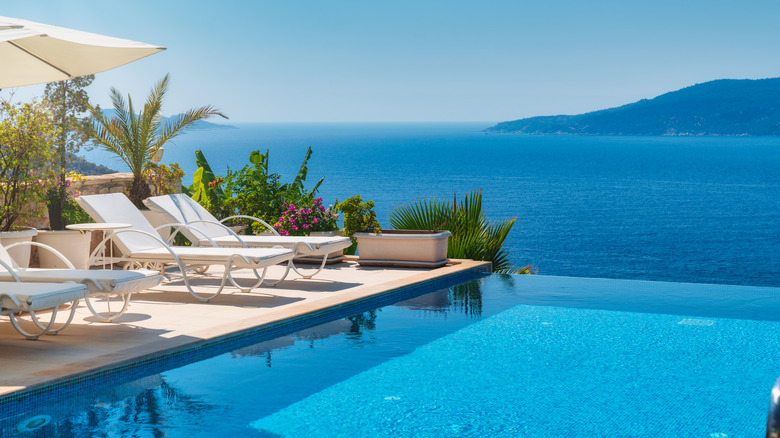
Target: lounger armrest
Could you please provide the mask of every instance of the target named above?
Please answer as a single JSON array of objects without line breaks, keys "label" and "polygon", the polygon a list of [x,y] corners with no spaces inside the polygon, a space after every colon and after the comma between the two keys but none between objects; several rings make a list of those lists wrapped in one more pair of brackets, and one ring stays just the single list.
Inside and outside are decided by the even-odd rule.
[{"label": "lounger armrest", "polygon": [[9,272],[16,282],[21,282],[21,280],[16,272],[14,268],[4,261],[0,259],[0,265],[4,268]]},{"label": "lounger armrest", "polygon": [[295,247],[295,253],[298,253],[298,248],[299,246],[303,246],[307,247],[310,251],[313,251],[314,250],[312,246],[305,242],[301,242],[303,241],[299,242],[296,242]]},{"label": "lounger armrest", "polygon": [[54,248],[48,245],[39,242],[31,241],[26,241],[22,242],[17,242],[12,244],[5,247],[7,249],[19,246],[33,246],[44,249],[50,252],[64,262],[69,269],[76,269],[74,265],[60,252]]},{"label": "lounger armrest", "polygon": [[[115,230],[113,234],[115,235],[121,233],[132,232],[141,234],[149,237],[157,241],[162,247],[168,251],[177,263],[183,273],[185,269],[185,265],[181,261],[172,248],[161,238],[159,234],[155,235],[151,233],[141,230],[131,228]],[[112,236],[108,236],[101,244],[105,244],[105,242]]]},{"label": "lounger armrest", "polygon": [[[226,231],[239,242],[242,246],[246,248],[248,247],[244,241],[240,237],[240,236],[231,229],[220,222],[218,222],[207,220],[197,220],[195,221],[191,221],[186,224],[189,225],[200,223],[204,223],[220,227]],[[201,232],[202,235],[206,233]],[[196,230],[197,228],[192,227]]]},{"label": "lounger armrest", "polygon": [[165,242],[168,246],[176,234],[180,233],[182,228],[185,228],[191,231],[195,231],[197,233],[201,235],[211,243],[214,247],[218,247],[218,245],[202,231],[194,227],[187,224],[177,223],[167,223],[154,228],[158,232],[160,229],[173,227],[174,229],[172,232],[168,242]]},{"label": "lounger armrest", "polygon": [[279,234],[273,227],[266,222],[256,217],[245,215],[234,215],[221,220],[220,223],[222,223],[228,220],[237,218],[248,219],[257,222],[261,224],[266,228],[273,233],[278,236]]},{"label": "lounger armrest", "polygon": [[[16,306],[21,307],[22,307],[22,303],[14,294],[6,293],[0,293],[0,298],[5,297],[9,298]],[[2,306],[0,306],[0,309],[2,309]]]}]

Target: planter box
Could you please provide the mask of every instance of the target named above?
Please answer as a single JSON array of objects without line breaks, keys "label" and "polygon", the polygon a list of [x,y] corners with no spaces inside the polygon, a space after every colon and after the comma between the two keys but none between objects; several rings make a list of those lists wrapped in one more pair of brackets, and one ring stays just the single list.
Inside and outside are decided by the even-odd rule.
[{"label": "planter box", "polygon": [[[37,229],[26,229],[24,230],[16,231],[0,232],[0,244],[7,246],[19,242],[30,242],[37,233]],[[17,247],[11,248],[8,252],[19,267],[24,268],[29,267],[30,261],[31,249],[31,245],[22,245]]]},{"label": "planter box", "polygon": [[365,266],[412,267],[419,267],[432,268],[444,266],[448,262],[447,255],[448,238],[452,234],[448,231],[385,230],[381,234],[369,233],[353,233],[358,242],[358,264]]},{"label": "planter box", "polygon": [[[61,253],[73,264],[76,269],[89,269],[88,262],[90,250],[91,236],[91,232],[86,232],[71,230],[53,231],[39,230],[37,235],[34,239],[35,241],[52,247]],[[55,268],[60,269],[67,268],[66,264],[58,257],[50,251],[39,248],[37,249],[39,264],[41,268]]]}]

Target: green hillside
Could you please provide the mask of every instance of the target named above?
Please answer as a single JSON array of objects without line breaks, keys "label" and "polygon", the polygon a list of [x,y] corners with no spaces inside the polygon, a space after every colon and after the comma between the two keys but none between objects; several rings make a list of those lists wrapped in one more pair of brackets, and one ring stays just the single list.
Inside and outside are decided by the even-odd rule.
[{"label": "green hillside", "polygon": [[717,80],[695,85],[661,95],[652,99],[645,99],[619,107],[577,115],[541,116],[499,123],[485,131],[489,132],[506,132],[544,134],[627,135],[728,135],[773,136],[780,135],[780,78],[754,80]]}]

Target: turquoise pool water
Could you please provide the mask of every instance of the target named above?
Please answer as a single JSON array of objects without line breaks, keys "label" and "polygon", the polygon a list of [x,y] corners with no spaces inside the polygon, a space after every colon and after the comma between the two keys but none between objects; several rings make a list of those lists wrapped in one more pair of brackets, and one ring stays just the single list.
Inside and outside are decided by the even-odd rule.
[{"label": "turquoise pool water", "polygon": [[[264,437],[395,436],[426,437],[473,436],[702,437],[715,438],[761,436],[764,430],[770,390],[780,371],[780,289],[559,277],[492,275],[382,306],[273,339],[248,344],[197,362],[160,370],[153,366],[112,378],[113,384],[83,385],[62,398],[46,400],[46,394],[0,407],[1,436],[255,436]],[[23,423],[39,428],[21,432]]]}]

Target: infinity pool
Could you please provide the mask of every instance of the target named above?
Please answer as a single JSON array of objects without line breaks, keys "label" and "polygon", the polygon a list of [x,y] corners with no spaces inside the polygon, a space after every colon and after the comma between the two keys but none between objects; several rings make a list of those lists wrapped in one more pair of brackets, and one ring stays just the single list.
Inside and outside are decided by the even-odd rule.
[{"label": "infinity pool", "polygon": [[303,437],[383,436],[438,437],[482,436],[693,437],[723,438],[763,435],[771,387],[780,373],[780,288],[765,288],[538,276],[491,275],[379,307],[369,303],[355,314],[280,337],[251,344],[189,364],[198,354],[177,358],[175,363],[151,363],[117,374],[0,405],[0,436],[67,436],[210,437],[214,436]]}]

